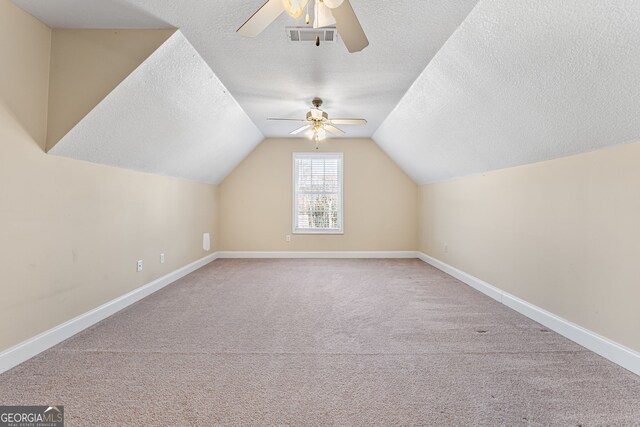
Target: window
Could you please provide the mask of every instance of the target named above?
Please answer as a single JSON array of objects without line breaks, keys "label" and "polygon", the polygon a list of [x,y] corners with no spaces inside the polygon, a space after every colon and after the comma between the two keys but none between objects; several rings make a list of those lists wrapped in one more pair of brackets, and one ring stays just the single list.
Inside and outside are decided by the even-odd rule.
[{"label": "window", "polygon": [[293,233],[339,234],[343,232],[343,219],[342,210],[343,202],[342,187],[343,153],[293,153]]}]

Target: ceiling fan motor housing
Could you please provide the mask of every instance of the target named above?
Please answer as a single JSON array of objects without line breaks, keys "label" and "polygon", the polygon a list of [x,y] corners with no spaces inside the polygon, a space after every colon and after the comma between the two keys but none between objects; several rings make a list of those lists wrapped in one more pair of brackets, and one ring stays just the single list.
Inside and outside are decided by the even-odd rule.
[{"label": "ceiling fan motor housing", "polygon": [[311,111],[307,112],[306,117],[307,121],[327,121],[328,119],[328,113],[325,112],[318,109],[312,109]]}]

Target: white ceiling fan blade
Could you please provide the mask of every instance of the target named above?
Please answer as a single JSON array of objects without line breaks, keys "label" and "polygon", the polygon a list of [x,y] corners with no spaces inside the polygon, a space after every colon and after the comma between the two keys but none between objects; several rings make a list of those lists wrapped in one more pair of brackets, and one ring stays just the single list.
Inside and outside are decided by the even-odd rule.
[{"label": "white ceiling fan blade", "polygon": [[363,119],[331,119],[330,122],[331,124],[346,125],[364,125],[368,123],[367,120]]},{"label": "white ceiling fan blade", "polygon": [[332,125],[327,124],[325,125],[324,126],[325,130],[337,136],[340,136],[345,134],[345,132],[338,128]]},{"label": "white ceiling fan blade", "polygon": [[289,133],[290,135],[294,135],[302,132],[312,127],[312,125],[310,124],[306,125],[305,125]]},{"label": "white ceiling fan blade", "polygon": [[252,15],[237,31],[240,35],[247,37],[254,37],[258,35],[284,11],[282,0],[268,0],[265,4]]},{"label": "white ceiling fan blade", "polygon": [[315,2],[314,7],[314,13],[313,28],[319,28],[336,25],[336,22],[332,14],[330,9],[322,2],[318,0],[310,0]]},{"label": "white ceiling fan blade", "polygon": [[336,22],[336,26],[339,34],[348,50],[351,53],[357,52],[362,50],[370,44],[365,34],[349,1],[350,0],[343,0],[339,6],[331,9],[332,14]]},{"label": "white ceiling fan blade", "polygon": [[272,121],[290,121],[303,122],[307,122],[307,120],[306,119],[302,119],[284,118],[267,118],[267,120]]}]

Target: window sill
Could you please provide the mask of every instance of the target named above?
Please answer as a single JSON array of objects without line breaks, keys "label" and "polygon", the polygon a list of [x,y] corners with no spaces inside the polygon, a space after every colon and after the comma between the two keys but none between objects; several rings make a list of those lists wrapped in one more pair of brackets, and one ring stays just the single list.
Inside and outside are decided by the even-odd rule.
[{"label": "window sill", "polygon": [[291,234],[302,235],[343,235],[345,231],[341,230],[320,230],[316,231],[312,230],[293,230]]}]

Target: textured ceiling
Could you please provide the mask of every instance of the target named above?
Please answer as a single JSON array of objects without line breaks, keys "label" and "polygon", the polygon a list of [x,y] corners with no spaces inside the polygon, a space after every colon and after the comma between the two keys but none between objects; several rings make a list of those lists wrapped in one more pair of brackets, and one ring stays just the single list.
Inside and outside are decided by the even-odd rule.
[{"label": "textured ceiling", "polygon": [[284,14],[255,39],[243,38],[234,32],[265,0],[153,0],[13,0],[19,5],[52,27],[79,28],[107,28],[172,26],[180,29],[266,137],[284,137],[296,127],[286,123],[268,122],[267,117],[304,117],[314,96],[325,98],[325,110],[333,117],[364,117],[370,122],[366,127],[345,126],[346,137],[370,137],[442,45],[475,6],[476,0],[350,0],[370,40],[370,46],[360,53],[349,54],[341,42],[323,44],[317,48],[312,44],[287,42],[284,26],[304,24]]},{"label": "textured ceiling", "polygon": [[542,1],[486,0],[480,2],[431,62],[375,134],[374,139],[417,183],[426,183],[569,155],[636,140],[640,137],[640,0],[548,0]]},{"label": "textured ceiling", "polygon": [[145,10],[126,0],[11,0],[16,4],[42,21],[52,28],[104,28],[108,29],[115,28],[171,28],[169,24]]},{"label": "textured ceiling", "polygon": [[[153,0],[13,0],[52,27],[96,28],[151,27],[178,27],[215,74],[210,79],[219,78],[262,133],[268,137],[286,136],[293,126],[265,121],[269,117],[301,117],[313,96],[323,97],[330,116],[365,117],[370,125],[363,127],[345,127],[348,137],[372,137],[417,183],[426,183],[579,153],[639,139],[640,129],[640,0],[482,0],[476,7],[476,0],[351,0],[371,43],[363,52],[349,55],[341,42],[316,46],[288,43],[283,27],[297,23],[284,14],[255,40],[239,37],[234,30],[262,4],[264,0]],[[155,97],[179,92],[169,81],[156,83],[155,94],[137,99],[145,90],[144,78],[136,71],[135,87],[117,88],[117,96],[100,109],[111,112],[111,119],[93,117],[94,128],[87,131],[85,122],[69,136],[81,151],[79,132],[97,137],[99,129],[108,134],[116,124],[125,123],[122,132],[136,130],[136,139],[129,140],[146,156],[153,152],[142,129],[118,111],[154,110]],[[250,150],[257,132],[248,120],[240,119],[237,106],[230,107],[239,123],[247,122],[249,138],[220,151],[220,159],[210,153],[217,170],[205,180],[216,182]],[[167,136],[184,139],[190,132],[185,126],[167,125],[169,117],[160,113],[143,117],[147,127],[165,129],[165,133],[152,133],[153,138]],[[144,168],[161,163],[161,174],[180,166],[171,152],[153,151],[154,157],[138,159]],[[232,129],[218,114],[207,129],[213,135],[241,136],[240,128]],[[185,151],[179,161],[186,165],[202,160]],[[193,110],[184,120],[205,124]],[[119,163],[127,163],[127,153],[112,153]],[[168,69],[179,74],[175,60]],[[231,105],[234,98],[225,95],[224,101]],[[163,93],[163,85],[168,84],[171,91]],[[147,73],[154,74],[146,62]]]},{"label": "textured ceiling", "polygon": [[262,135],[183,35],[178,30],[157,50],[105,98],[48,152],[53,154],[131,169],[179,177],[217,184],[263,139]]}]

